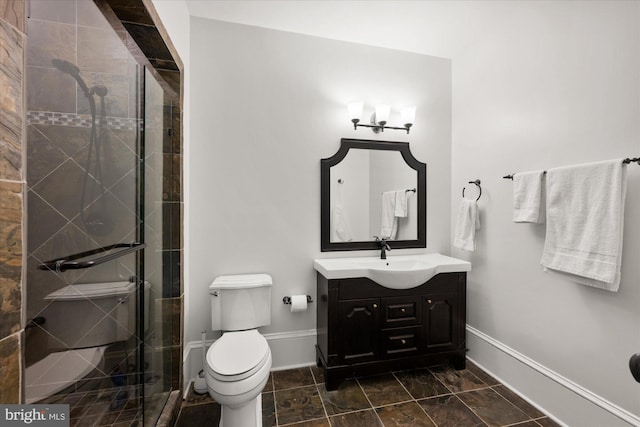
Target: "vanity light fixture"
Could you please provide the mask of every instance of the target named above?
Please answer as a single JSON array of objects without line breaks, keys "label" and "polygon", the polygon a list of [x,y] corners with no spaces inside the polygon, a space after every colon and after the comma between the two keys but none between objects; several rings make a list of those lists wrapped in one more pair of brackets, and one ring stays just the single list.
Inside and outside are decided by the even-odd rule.
[{"label": "vanity light fixture", "polygon": [[363,110],[363,102],[352,102],[347,105],[348,112],[355,129],[359,127],[366,127],[370,128],[376,133],[382,132],[386,129],[405,130],[408,135],[415,119],[416,107],[404,107],[401,111],[401,118],[403,123],[403,127],[386,126],[387,124],[390,112],[390,107],[387,105],[380,105],[376,106],[375,111],[371,117],[370,124],[363,124],[359,123]]}]

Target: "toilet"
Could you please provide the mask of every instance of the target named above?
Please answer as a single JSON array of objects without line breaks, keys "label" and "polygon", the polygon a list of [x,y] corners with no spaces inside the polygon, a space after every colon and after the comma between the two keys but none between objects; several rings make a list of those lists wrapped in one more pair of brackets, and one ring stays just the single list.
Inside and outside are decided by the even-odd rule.
[{"label": "toilet", "polygon": [[212,327],[213,331],[222,331],[222,336],[212,344],[206,354],[205,378],[209,395],[220,404],[222,409],[219,427],[262,427],[262,414],[261,393],[268,380],[272,364],[271,351],[265,338],[255,328],[270,325],[271,290],[272,278],[268,274],[248,274],[217,277],[209,287],[209,292],[211,301]]}]

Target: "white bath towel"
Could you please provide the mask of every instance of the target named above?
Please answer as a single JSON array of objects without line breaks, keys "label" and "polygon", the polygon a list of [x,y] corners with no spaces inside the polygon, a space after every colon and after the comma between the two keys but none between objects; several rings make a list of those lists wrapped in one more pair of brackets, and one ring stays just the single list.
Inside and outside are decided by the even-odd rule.
[{"label": "white bath towel", "polygon": [[331,222],[330,226],[331,232],[331,242],[347,242],[352,241],[353,238],[350,224],[347,213],[342,203],[342,186],[338,184],[336,191],[336,196],[334,204],[331,210]]},{"label": "white bath towel", "polygon": [[455,227],[454,241],[453,243],[455,247],[469,251],[475,251],[475,233],[480,227],[480,223],[478,207],[476,200],[463,199],[458,212]]},{"label": "white bath towel", "polygon": [[543,187],[543,182],[544,172],[543,170],[513,174],[513,222],[520,222],[543,223],[544,219]]},{"label": "white bath towel", "polygon": [[619,289],[623,228],[623,220],[626,189],[626,170],[621,159],[613,160],[552,169],[547,172],[546,218],[547,226],[544,250],[541,263],[547,271],[560,273],[579,283],[615,292]]},{"label": "white bath towel", "polygon": [[397,220],[395,215],[396,197],[396,191],[389,191],[382,194],[381,215],[381,225],[380,238],[391,239],[395,239],[397,231]]},{"label": "white bath towel", "polygon": [[331,217],[332,242],[348,242],[352,240],[352,233],[349,221],[345,211],[342,205],[337,205],[332,208]]},{"label": "white bath towel", "polygon": [[395,217],[400,218],[404,218],[408,216],[408,192],[404,190],[395,191],[395,204],[394,213]]}]

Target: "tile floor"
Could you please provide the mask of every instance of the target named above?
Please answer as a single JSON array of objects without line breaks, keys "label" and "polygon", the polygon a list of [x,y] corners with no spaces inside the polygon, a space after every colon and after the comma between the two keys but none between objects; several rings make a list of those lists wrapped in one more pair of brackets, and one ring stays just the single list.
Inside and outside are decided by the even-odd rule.
[{"label": "tile floor", "polygon": [[[140,393],[133,387],[118,388],[94,390],[85,392],[74,392],[54,395],[37,403],[42,404],[52,403],[69,405],[69,427],[143,427],[143,417],[141,409],[141,399],[135,396]],[[145,425],[151,425],[161,412],[168,397],[169,392],[160,392],[147,397],[145,407]]]},{"label": "tile floor", "polygon": [[70,409],[70,427],[96,426],[127,427],[141,425],[140,402],[135,396],[135,391],[131,389],[131,397],[128,392],[124,393],[122,389],[105,389],[86,392],[78,392],[54,395],[40,402],[42,404],[51,403],[68,404]]},{"label": "tile floor", "polygon": [[[483,426],[549,427],[558,425],[544,414],[526,402],[468,360],[467,369],[459,371],[447,366],[435,366],[418,370],[391,372],[381,375],[348,379],[335,391],[326,391],[322,371],[315,367],[272,372],[269,380],[262,394],[263,426],[320,427],[371,427],[375,426],[394,427],[450,427]],[[220,414],[219,405],[207,395],[197,395],[191,389],[183,403],[176,423],[176,427],[188,427],[198,425],[217,425]]]}]

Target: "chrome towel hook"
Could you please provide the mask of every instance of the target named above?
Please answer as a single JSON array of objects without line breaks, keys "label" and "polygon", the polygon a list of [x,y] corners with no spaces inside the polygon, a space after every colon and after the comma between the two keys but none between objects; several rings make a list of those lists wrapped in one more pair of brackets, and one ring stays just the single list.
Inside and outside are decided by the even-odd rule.
[{"label": "chrome towel hook", "polygon": [[[478,187],[479,193],[476,199],[477,202],[480,198],[482,194],[481,182],[480,179],[476,179],[476,180],[467,182],[470,184],[474,184]],[[465,191],[466,187],[463,187],[462,194],[463,199],[465,196]]]}]

